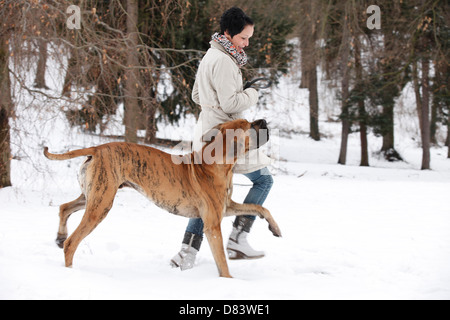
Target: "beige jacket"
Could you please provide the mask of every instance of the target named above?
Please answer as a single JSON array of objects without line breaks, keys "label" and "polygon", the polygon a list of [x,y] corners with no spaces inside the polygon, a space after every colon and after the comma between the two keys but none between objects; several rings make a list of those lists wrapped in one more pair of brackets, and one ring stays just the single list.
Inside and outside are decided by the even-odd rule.
[{"label": "beige jacket", "polygon": [[[243,90],[243,81],[241,71],[237,64],[236,60],[229,54],[225,50],[221,45],[214,41],[210,41],[211,47],[207,52],[200,63],[192,93],[192,98],[195,103],[200,105],[202,110],[195,128],[193,142],[193,150],[200,151],[204,144],[202,137],[207,131],[219,124],[233,120],[243,118],[242,112],[256,104],[258,100],[258,94],[257,90],[250,88]],[[234,169],[234,173],[250,173],[266,167],[273,162],[261,150],[252,150],[246,155],[245,159],[239,159]]]}]

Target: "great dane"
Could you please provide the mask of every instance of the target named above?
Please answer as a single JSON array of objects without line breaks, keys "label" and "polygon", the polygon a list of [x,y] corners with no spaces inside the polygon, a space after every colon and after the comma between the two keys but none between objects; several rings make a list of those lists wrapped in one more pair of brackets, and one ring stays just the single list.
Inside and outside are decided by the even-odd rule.
[{"label": "great dane", "polygon": [[[239,147],[245,153],[257,148],[268,140],[268,128],[265,120],[250,122],[240,119],[221,124],[215,128],[216,134],[211,137],[202,150],[203,155],[196,151],[175,160],[173,155],[148,146],[122,142],[116,142],[60,154],[51,154],[45,146],[44,153],[47,158],[53,160],[65,160],[83,156],[88,157],[80,168],[79,181],[82,193],[77,199],[60,206],[60,223],[56,241],[59,246],[64,249],[66,267],[71,267],[76,249],[82,240],[93,231],[98,224],[105,218],[112,207],[117,190],[123,187],[131,187],[141,193],[160,207],[174,214],[190,218],[202,218],[206,235],[221,277],[231,277],[228,267],[223,245],[221,222],[225,216],[255,215],[266,219],[274,236],[281,236],[280,229],[268,210],[256,204],[239,204],[231,200],[233,168],[239,156]],[[71,214],[85,208],[85,213],[78,227],[68,238],[67,221]]]}]

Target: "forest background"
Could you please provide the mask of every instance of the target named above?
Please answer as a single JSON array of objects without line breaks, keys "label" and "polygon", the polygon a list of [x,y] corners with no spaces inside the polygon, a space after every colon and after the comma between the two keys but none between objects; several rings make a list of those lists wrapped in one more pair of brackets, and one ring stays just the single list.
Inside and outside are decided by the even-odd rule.
[{"label": "forest background", "polygon": [[[322,138],[319,117],[318,85],[324,81],[331,85],[341,106],[341,115],[331,120],[340,122],[342,126],[340,154],[335,156],[339,164],[346,164],[348,134],[359,132],[361,144],[361,166],[369,166],[367,134],[371,132],[384,138],[380,152],[388,161],[402,161],[402,155],[395,150],[394,115],[397,99],[406,85],[413,85],[422,144],[422,169],[430,169],[430,148],[434,145],[450,145],[449,79],[450,5],[446,0],[343,1],[323,0],[250,0],[245,2],[228,0],[163,0],[61,1],[20,1],[0,0],[0,189],[11,185],[11,161],[15,156],[11,151],[11,120],[16,118],[17,92],[11,85],[12,81],[31,95],[43,97],[48,101],[63,102],[66,116],[72,126],[79,126],[89,133],[102,135],[112,116],[123,106],[124,135],[114,138],[151,144],[176,143],[157,139],[158,123],[176,123],[188,115],[198,116],[200,109],[190,98],[198,64],[208,48],[211,35],[218,30],[220,15],[232,5],[240,6],[255,22],[256,32],[247,51],[250,61],[243,71],[246,80],[259,76],[271,77],[276,87],[280,78],[297,68],[294,57],[301,56],[301,79],[297,86],[309,90],[309,135],[315,142]],[[49,53],[58,62],[65,75],[63,90],[57,93],[48,89],[45,78]],[[34,84],[26,84],[24,73],[34,67],[36,71]],[[442,142],[436,134],[440,130],[447,130],[447,138]]]}]

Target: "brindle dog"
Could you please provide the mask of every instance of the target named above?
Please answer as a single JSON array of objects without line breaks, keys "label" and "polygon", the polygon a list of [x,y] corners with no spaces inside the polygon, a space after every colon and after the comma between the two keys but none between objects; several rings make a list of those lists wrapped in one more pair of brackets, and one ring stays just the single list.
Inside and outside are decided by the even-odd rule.
[{"label": "brindle dog", "polygon": [[[227,136],[234,132],[231,139],[242,141],[244,152],[257,148],[267,141],[261,141],[259,134],[246,134],[252,130],[258,133],[264,129],[268,133],[267,124],[263,119],[251,123],[245,120],[239,119],[217,126],[218,133],[203,149],[209,148],[214,153],[221,149],[223,161],[215,161],[209,164],[205,161],[196,161],[201,155],[196,152],[183,156],[181,163],[174,163],[172,155],[153,148],[137,144],[116,142],[69,152],[58,155],[49,153],[47,148],[43,149],[45,156],[52,160],[65,160],[83,156],[87,157],[80,170],[79,181],[82,192],[81,196],[75,200],[60,206],[60,223],[56,243],[64,249],[66,267],[71,267],[76,249],[82,240],[105,218],[112,207],[117,190],[122,187],[130,187],[140,192],[160,207],[174,214],[191,218],[202,218],[204,225],[204,231],[208,240],[221,277],[231,277],[229,271],[224,250],[221,229],[222,217],[238,215],[256,215],[266,219],[273,234],[277,237],[281,236],[280,229],[268,210],[258,205],[250,204],[239,204],[231,200],[233,168],[238,158],[237,150],[239,143],[233,143],[234,147],[231,153]],[[83,218],[76,230],[67,239],[67,221],[71,214],[86,208]],[[217,160],[217,153],[213,156]]]}]

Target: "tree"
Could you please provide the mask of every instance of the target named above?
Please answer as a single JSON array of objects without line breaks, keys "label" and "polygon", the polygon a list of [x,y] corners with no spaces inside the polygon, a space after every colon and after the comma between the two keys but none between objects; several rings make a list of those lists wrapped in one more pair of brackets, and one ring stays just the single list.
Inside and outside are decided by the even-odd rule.
[{"label": "tree", "polygon": [[[380,151],[388,161],[402,161],[402,158],[395,148],[395,125],[394,121],[395,101],[400,95],[404,87],[409,79],[406,75],[407,67],[407,43],[408,35],[406,27],[409,19],[408,14],[409,6],[401,1],[375,1],[376,4],[380,6],[381,10],[382,25],[379,31],[373,30],[370,34],[371,41],[374,48],[371,53],[373,57],[374,62],[371,66],[369,78],[371,79],[368,89],[368,98],[371,118],[369,121],[374,129],[375,134],[383,136],[383,143]],[[379,109],[380,105],[382,109],[380,113]]]},{"label": "tree", "polygon": [[[124,103],[124,75],[127,68],[127,54],[132,50],[127,50],[129,46],[126,29],[126,9],[120,1],[115,0],[108,2],[99,1],[85,2],[81,3],[82,22],[81,29],[74,29],[70,30],[64,25],[51,31],[53,36],[58,35],[66,47],[69,58],[62,95],[74,102],[66,114],[69,121],[72,125],[81,125],[86,131],[95,132],[100,126],[100,133],[107,124],[109,116],[115,114],[120,104]],[[88,91],[87,96],[80,93]],[[61,22],[60,18],[55,21]]]},{"label": "tree", "polygon": [[319,32],[321,11],[321,1],[310,1],[302,0],[299,4],[299,15],[303,17],[302,22],[298,25],[300,37],[301,59],[302,78],[300,86],[302,88],[308,88],[309,92],[310,118],[310,137],[316,141],[320,141],[319,122],[319,108],[317,76],[318,54],[318,50],[316,44]]},{"label": "tree", "polygon": [[[441,97],[441,90],[431,91],[434,86],[439,88],[443,85],[443,93],[449,87],[442,83],[430,84],[430,60],[439,61],[446,60],[445,56],[448,54],[448,40],[449,30],[445,16],[449,14],[444,11],[450,6],[444,1],[435,1],[430,5],[427,1],[420,0],[413,9],[416,13],[417,18],[413,21],[411,31],[411,47],[413,48],[411,56],[413,67],[413,80],[419,119],[423,153],[422,158],[422,170],[430,169],[431,124],[430,117],[430,102],[432,98],[435,104]],[[440,71],[435,71],[434,81],[445,81],[440,75]],[[419,61],[421,66],[421,81],[419,84],[419,75],[418,71]]]},{"label": "tree", "polygon": [[367,130],[366,125],[367,119],[364,102],[366,98],[365,93],[365,81],[363,78],[363,68],[361,54],[363,47],[361,39],[364,35],[361,27],[361,23],[365,17],[362,16],[365,11],[365,3],[361,3],[353,1],[338,2],[336,1],[325,1],[326,4],[321,11],[327,13],[322,16],[324,27],[322,35],[324,45],[322,65],[328,78],[333,80],[340,84],[339,98],[341,102],[341,113],[339,117],[342,123],[341,140],[340,151],[338,161],[339,164],[346,164],[347,159],[348,139],[349,135],[352,131],[352,125],[359,122],[361,134],[361,165],[368,166],[368,159]]},{"label": "tree", "polygon": [[44,89],[48,89],[48,88],[45,81],[45,76],[47,59],[48,55],[47,48],[47,41],[44,39],[38,39],[39,60],[38,61],[36,75],[34,86],[36,88]]},{"label": "tree", "polygon": [[432,143],[439,144],[435,136],[439,124],[447,126],[447,138],[444,144],[449,147],[448,154],[448,158],[450,158],[450,71],[450,64],[448,58],[450,55],[450,26],[448,22],[450,19],[450,3],[440,1],[437,6],[430,7],[433,19],[431,29],[433,33],[433,38],[435,42],[434,48],[435,54],[432,58],[434,65],[434,77],[432,77],[432,84],[431,88],[432,96],[432,112],[431,135]]},{"label": "tree", "polygon": [[126,62],[127,69],[125,72],[125,116],[124,122],[125,122],[125,141],[136,143],[137,141],[137,123],[139,115],[138,99],[139,77],[139,72],[137,68],[139,65],[139,61],[137,49],[139,41],[138,28],[137,30],[138,16],[138,0],[127,0],[127,35],[128,39],[127,48],[128,49]]},{"label": "tree", "polygon": [[0,3],[0,16],[2,16],[2,28],[0,28],[0,188],[11,186],[11,163],[12,157],[10,139],[11,135],[9,122],[9,118],[13,115],[14,107],[11,95],[11,85],[9,68],[10,58],[10,45],[12,36],[16,27],[15,22],[21,17],[20,6],[18,3]]},{"label": "tree", "polygon": [[12,110],[11,89],[9,75],[9,38],[7,35],[0,32],[0,188],[11,186],[11,159],[10,136],[9,118],[11,114]]},{"label": "tree", "polygon": [[361,151],[361,159],[360,166],[369,166],[368,144],[367,133],[367,115],[365,107],[365,96],[361,93],[365,90],[363,76],[363,68],[361,60],[361,45],[359,37],[355,37],[354,51],[355,53],[355,65],[356,77],[355,90],[359,92],[359,98],[357,102],[358,112],[358,117],[360,129]]},{"label": "tree", "polygon": [[[189,113],[198,115],[199,107],[192,101],[191,94],[198,65],[203,55],[209,47],[209,43],[212,32],[212,25],[213,21],[210,12],[211,1],[203,0],[181,1],[168,1],[162,2],[154,0],[144,2],[140,15],[140,29],[144,42],[147,46],[161,48],[152,50],[149,53],[153,72],[154,86],[149,90],[151,98],[150,103],[154,111],[150,110],[149,114],[159,109],[160,116],[157,120],[168,119],[172,124]],[[164,84],[159,86],[158,92],[157,83]]]},{"label": "tree", "polygon": [[342,17],[342,39],[340,51],[340,61],[342,68],[341,93],[342,112],[341,116],[342,122],[341,144],[338,162],[340,164],[346,164],[348,142],[348,138],[351,124],[348,116],[349,114],[349,96],[350,74],[350,65],[349,61],[350,57],[350,29],[349,22],[350,6],[346,0]]},{"label": "tree", "polygon": [[[298,16],[295,11],[292,11],[289,2],[281,0],[252,0],[247,2],[242,7],[247,14],[255,21],[255,32],[250,41],[251,45],[246,50],[249,58],[249,62],[244,69],[244,74],[247,78],[254,77],[261,74],[267,77],[270,77],[276,82],[280,76],[289,72],[289,64],[292,60],[293,46],[288,43],[289,36],[292,34],[295,25],[298,21]],[[240,6],[243,1],[232,1],[234,5]]]},{"label": "tree", "polygon": [[[146,130],[145,142],[151,142],[155,136],[157,121],[164,119],[174,122],[189,113],[198,114],[200,108],[191,100],[191,93],[198,65],[208,47],[213,31],[217,31],[219,18],[224,9],[232,5],[231,1],[219,2],[207,0],[171,0],[167,1],[151,0],[137,0],[139,10],[137,26],[138,38],[133,40],[136,46],[137,64],[130,67],[128,62],[133,46],[125,31],[129,15],[119,0],[113,0],[109,4],[99,1],[84,9],[82,30],[71,32],[63,37],[70,42],[71,52],[64,89],[66,95],[70,95],[69,90],[94,87],[88,103],[84,103],[81,109],[70,110],[69,118],[75,119],[74,123],[95,131],[103,116],[114,112],[122,101],[127,108],[133,94],[124,93],[135,89],[126,85],[131,72],[137,79],[136,97],[137,101],[137,128]],[[286,38],[291,31],[294,24],[293,20],[284,19],[287,9],[280,5],[283,1],[271,1],[265,0],[248,3],[248,12],[255,20],[259,28],[265,31],[255,35],[249,54],[249,63],[243,72],[247,78],[262,73],[270,76],[275,79],[283,72],[287,72],[290,53]],[[132,125],[133,121],[127,121],[128,125]]]},{"label": "tree", "polygon": [[[395,149],[394,136],[394,109],[396,99],[407,82],[406,71],[406,60],[404,52],[406,52],[405,35],[398,25],[405,25],[405,18],[400,14],[401,10],[398,2],[390,2],[378,1],[377,4],[382,6],[383,12],[390,11],[390,15],[385,14],[381,30],[372,30],[366,27],[366,7],[368,2],[354,3],[351,11],[353,16],[350,20],[351,24],[352,44],[352,52],[355,63],[355,71],[353,85],[349,95],[349,107],[347,116],[352,124],[359,123],[361,142],[361,166],[368,166],[368,149],[367,132],[369,127],[373,129],[374,134],[384,137],[381,152],[388,161],[403,160]],[[368,57],[363,62],[363,55]]]}]

